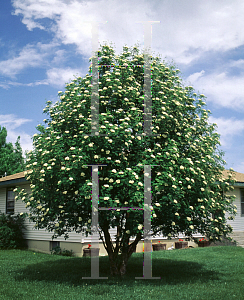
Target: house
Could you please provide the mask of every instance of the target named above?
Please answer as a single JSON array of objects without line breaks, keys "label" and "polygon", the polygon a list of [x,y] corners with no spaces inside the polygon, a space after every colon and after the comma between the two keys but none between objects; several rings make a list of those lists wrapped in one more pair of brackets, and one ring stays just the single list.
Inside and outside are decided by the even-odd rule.
[{"label": "house", "polygon": [[[237,207],[237,215],[236,215],[234,220],[229,220],[227,223],[231,225],[233,229],[233,233],[231,235],[232,239],[237,241],[238,246],[240,246],[244,247],[244,173],[234,172],[234,177],[236,180],[233,191],[228,192],[228,195],[235,195],[236,197],[234,203]],[[224,177],[228,177],[227,176],[228,171],[226,169],[223,173]]]},{"label": "house", "polygon": [[[91,236],[86,237],[84,233],[70,232],[67,240],[62,237],[52,240],[52,233],[47,231],[44,229],[34,229],[34,223],[27,219],[25,220],[26,230],[23,232],[29,249],[40,252],[49,253],[56,246],[60,246],[61,249],[72,250],[76,256],[83,256],[83,249],[86,248],[91,241]],[[20,201],[15,201],[13,189],[17,186],[25,189],[31,193],[30,184],[25,178],[24,172],[20,172],[6,177],[0,178],[0,211],[7,214],[11,213],[16,214],[30,211],[25,207],[25,203]],[[234,186],[234,190],[228,193],[236,195],[235,204],[237,207],[237,214],[234,220],[229,220],[229,224],[233,227],[233,232],[232,236],[239,244],[239,245],[244,247],[244,174],[236,172],[234,174],[237,181]],[[179,240],[167,240],[167,238],[161,236],[159,237],[152,238],[152,242],[158,242],[159,240],[165,244],[167,249],[173,245],[174,242]],[[100,255],[108,255],[101,241],[99,241]],[[143,241],[140,241],[137,247],[137,252],[143,252]],[[110,230],[113,242],[115,240],[114,236],[116,233],[116,228]],[[189,242],[188,246],[198,246],[193,242]],[[196,234],[195,237],[203,238],[202,234]],[[227,175],[227,171],[224,171],[224,175]],[[184,238],[183,235],[178,238]]]},{"label": "house", "polygon": [[[82,257],[82,248],[86,248],[89,242],[91,243],[91,238],[86,238],[83,234],[79,234],[72,231],[69,235],[69,239],[65,241],[66,240],[62,237],[52,240],[52,233],[47,231],[44,229],[38,229],[40,230],[34,228],[34,223],[27,219],[25,221],[26,229],[24,232],[24,236],[29,249],[40,252],[49,253],[54,247],[59,246],[63,249],[70,250],[77,254],[81,254]],[[6,214],[11,213],[17,214],[23,212],[29,212],[29,209],[25,208],[25,203],[20,201],[15,201],[15,196],[13,190],[16,186],[25,189],[30,193],[31,191],[30,184],[25,178],[24,171],[16,174],[0,178],[0,211],[6,213]],[[105,248],[104,251],[105,254]]]}]

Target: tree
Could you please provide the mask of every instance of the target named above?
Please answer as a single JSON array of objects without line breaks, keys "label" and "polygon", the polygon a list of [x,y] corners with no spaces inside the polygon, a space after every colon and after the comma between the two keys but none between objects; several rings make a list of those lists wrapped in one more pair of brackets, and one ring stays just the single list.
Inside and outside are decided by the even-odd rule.
[{"label": "tree", "polygon": [[[115,56],[113,48],[104,44],[98,52],[100,69],[99,70],[99,113],[100,134],[108,135],[91,136],[91,103],[92,67],[84,78],[77,78],[67,85],[65,92],[59,92],[60,100],[53,104],[49,100],[44,111],[48,117],[43,121],[48,125],[37,125],[39,133],[34,135],[33,140],[34,150],[29,153],[27,178],[31,183],[31,194],[21,190],[18,197],[26,202],[26,207],[30,208],[30,219],[35,222],[37,228],[44,228],[54,232],[54,237],[62,235],[66,237],[72,229],[79,233],[85,228],[87,236],[91,230],[91,168],[85,165],[98,164],[107,165],[99,168],[99,207],[143,207],[144,191],[143,182],[144,178],[143,165],[160,165],[152,168],[151,182],[152,186],[152,235],[161,234],[169,238],[176,237],[180,231],[190,237],[197,232],[205,234],[213,241],[227,236],[232,230],[227,223],[226,213],[234,214],[233,197],[227,196],[223,193],[232,189],[231,173],[228,179],[223,179],[222,172],[225,162],[222,158],[223,154],[218,148],[219,136],[215,131],[216,124],[208,124],[209,111],[204,110],[204,95],[195,93],[192,87],[184,87],[175,67],[162,62],[159,57],[151,58],[152,123],[154,136],[143,136],[143,93],[144,75],[143,71],[144,57],[136,46],[131,49],[125,46],[120,56]],[[99,233],[110,260],[111,275],[125,274],[128,260],[143,236],[143,211],[116,211],[99,211]],[[116,245],[111,244],[110,227],[117,228]],[[135,241],[130,244],[130,237],[135,237]],[[213,217],[217,210],[219,216]]]},{"label": "tree", "polygon": [[24,171],[24,159],[22,153],[22,149],[20,145],[20,136],[18,136],[17,140],[15,143],[15,148],[12,143],[8,143],[6,142],[7,132],[6,128],[0,126],[0,175],[4,175],[6,171],[6,175],[11,175],[19,172]]}]

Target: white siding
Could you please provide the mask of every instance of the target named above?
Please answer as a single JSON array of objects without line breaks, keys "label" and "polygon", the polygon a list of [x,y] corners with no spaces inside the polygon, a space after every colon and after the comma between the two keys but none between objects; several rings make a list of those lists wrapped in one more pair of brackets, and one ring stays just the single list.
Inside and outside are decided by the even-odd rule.
[{"label": "white siding", "polygon": [[[25,236],[26,239],[37,240],[42,240],[51,241],[53,233],[48,231],[44,229],[38,229],[34,228],[35,223],[30,221],[29,219],[26,219],[25,223],[26,227]],[[29,212],[29,209],[25,207],[26,204],[22,201],[16,201],[16,207],[15,212],[16,214],[22,212]],[[70,238],[66,240],[68,242],[82,242],[82,235],[74,232],[70,232],[69,237]],[[26,189],[29,194],[31,191],[29,183],[25,184],[20,187]],[[59,237],[54,241],[66,241],[65,240],[64,237]]]},{"label": "white siding", "polygon": [[[25,203],[22,201],[20,200],[16,201],[15,199],[15,209],[14,211],[15,215],[19,213],[23,212],[23,213],[27,211],[25,207]],[[19,187],[23,189],[26,189],[29,194],[30,190],[30,185],[27,183],[23,184],[20,185],[19,183]]]},{"label": "white siding", "polygon": [[[117,232],[117,229],[115,228],[111,228],[109,231],[112,241],[115,241],[115,236]],[[88,237],[84,236],[83,237],[82,242],[83,240],[83,243],[91,242],[91,236],[88,235]],[[102,242],[102,240],[99,240],[99,242]],[[101,235],[104,237],[104,234]]]},{"label": "white siding", "polygon": [[228,220],[228,224],[232,226],[233,230],[233,232],[238,231],[244,231],[244,216],[241,216],[241,196],[240,187],[235,187],[234,190],[228,193],[230,195],[236,195],[236,197],[234,203],[237,207],[237,215],[236,215],[234,220]]},{"label": "white siding", "polygon": [[[112,240],[113,242],[117,241],[115,240],[115,236],[117,232],[117,229],[115,228],[111,228],[109,231]],[[167,240],[169,238],[167,237],[162,236],[164,235],[159,235],[155,237],[151,237],[151,240],[156,241],[159,239],[163,239]],[[91,242],[91,236],[88,236],[83,238],[83,242],[89,242],[87,243]],[[197,238],[199,238],[203,237],[203,235],[199,233],[197,234],[192,235]],[[185,235],[180,233],[178,237],[179,239],[187,237]],[[131,238],[129,239],[131,240],[135,240],[135,237]],[[142,240],[144,240],[143,238]],[[101,243],[101,240],[100,241]]]},{"label": "white siding", "polygon": [[[35,223],[27,221],[26,223],[27,229],[25,236],[26,239],[37,240],[42,240],[51,241],[52,239],[52,232],[48,232],[47,230],[43,229],[35,229],[34,226]],[[69,242],[82,242],[82,234],[80,233],[71,232],[69,233],[69,237],[66,241]],[[58,241],[65,241],[65,239],[63,238],[65,237],[59,237],[53,240]]]},{"label": "white siding", "polygon": [[0,188],[0,209],[1,213],[5,213],[6,211],[6,188]]}]

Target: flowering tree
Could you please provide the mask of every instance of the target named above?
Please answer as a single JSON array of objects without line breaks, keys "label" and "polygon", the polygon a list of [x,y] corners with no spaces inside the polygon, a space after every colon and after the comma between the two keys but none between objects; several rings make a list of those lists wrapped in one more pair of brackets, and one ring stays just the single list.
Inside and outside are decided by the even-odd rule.
[{"label": "flowering tree", "polygon": [[[35,222],[37,228],[46,228],[54,233],[54,237],[62,235],[66,237],[71,230],[78,232],[85,230],[87,235],[91,232],[91,192],[92,184],[91,169],[88,165],[107,165],[99,168],[99,207],[143,207],[144,191],[144,182],[143,165],[153,165],[151,178],[152,210],[151,228],[153,235],[162,234],[170,239],[181,232],[190,238],[196,232],[204,234],[212,241],[229,234],[232,229],[227,224],[226,213],[234,214],[233,198],[224,194],[232,188],[231,173],[228,179],[223,178],[222,173],[224,166],[223,153],[218,150],[219,136],[215,131],[215,124],[208,124],[209,111],[204,110],[204,95],[195,93],[192,87],[184,87],[178,75],[180,71],[161,61],[159,57],[152,57],[151,64],[152,122],[152,136],[143,135],[144,77],[144,55],[140,53],[137,47],[130,48],[124,47],[121,55],[115,57],[113,48],[104,44],[98,52],[99,62],[99,136],[91,135],[91,104],[92,68],[84,78],[77,78],[67,85],[65,92],[59,92],[60,100],[53,104],[49,100],[44,111],[48,117],[44,121],[47,125],[37,125],[39,133],[34,135],[33,140],[34,150],[29,153],[27,178],[31,184],[31,195],[22,190],[18,195],[30,210],[30,219]],[[125,274],[127,261],[143,236],[143,210],[131,211],[99,211],[99,233],[110,260],[112,274]],[[117,228],[116,243],[112,243],[109,231],[110,227]],[[130,243],[130,237],[135,237],[134,241]]]}]

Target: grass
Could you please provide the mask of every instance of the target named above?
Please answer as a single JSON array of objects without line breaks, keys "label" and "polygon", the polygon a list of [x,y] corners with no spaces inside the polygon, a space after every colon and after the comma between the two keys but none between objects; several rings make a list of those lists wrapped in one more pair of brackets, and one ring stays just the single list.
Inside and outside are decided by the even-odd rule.
[{"label": "grass", "polygon": [[161,277],[161,280],[141,280],[134,277],[143,277],[143,253],[134,253],[129,262],[126,277],[122,279],[110,277],[109,270],[108,257],[100,257],[100,276],[109,277],[109,279],[93,280],[81,279],[85,276],[89,277],[91,273],[91,258],[64,257],[23,250],[0,250],[0,298],[5,300],[12,299],[77,299],[81,300],[131,299],[135,300],[160,299],[169,300],[180,299],[205,299],[209,300],[226,299],[243,299],[244,291],[244,248],[230,246],[226,247],[212,247],[152,252],[152,277]]}]

